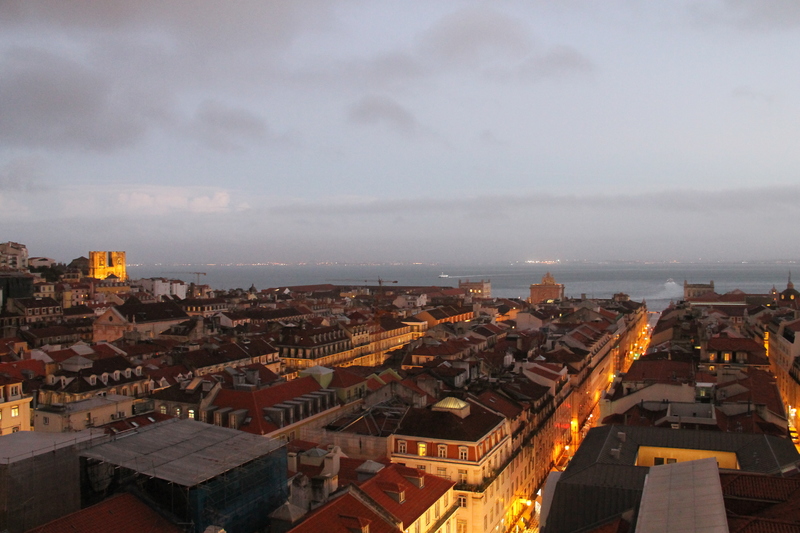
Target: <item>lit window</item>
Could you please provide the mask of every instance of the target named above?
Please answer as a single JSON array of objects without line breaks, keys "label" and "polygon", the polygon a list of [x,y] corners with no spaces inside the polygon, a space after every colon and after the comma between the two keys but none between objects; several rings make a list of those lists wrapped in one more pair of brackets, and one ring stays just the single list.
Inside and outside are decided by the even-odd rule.
[{"label": "lit window", "polygon": [[195,419],[195,410],[193,409],[189,409],[188,412],[188,418],[191,419]]},{"label": "lit window", "polygon": [[167,408],[165,405],[161,405],[159,409],[161,414],[167,415]]},{"label": "lit window", "polygon": [[17,405],[11,407],[11,416],[14,417],[18,417],[19,415],[19,406]]},{"label": "lit window", "polygon": [[426,456],[427,454],[427,447],[426,443],[418,443],[418,455],[421,456]]},{"label": "lit window", "polygon": [[180,417],[182,411],[180,407],[176,407],[175,410],[175,415],[178,417]]}]

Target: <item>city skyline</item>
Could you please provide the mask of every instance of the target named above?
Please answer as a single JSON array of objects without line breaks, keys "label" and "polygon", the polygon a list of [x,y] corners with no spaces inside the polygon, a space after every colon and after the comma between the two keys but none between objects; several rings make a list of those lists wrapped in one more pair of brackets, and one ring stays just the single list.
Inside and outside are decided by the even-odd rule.
[{"label": "city skyline", "polygon": [[791,2],[681,2],[661,4],[566,2],[438,2],[254,2],[185,4],[178,2],[102,3],[6,1],[0,7],[0,213],[5,239],[26,243],[31,253],[67,260],[92,250],[125,250],[134,262],[188,262],[411,261],[434,262],[561,260],[789,260],[799,241],[787,221],[798,211],[798,139],[800,7]]}]

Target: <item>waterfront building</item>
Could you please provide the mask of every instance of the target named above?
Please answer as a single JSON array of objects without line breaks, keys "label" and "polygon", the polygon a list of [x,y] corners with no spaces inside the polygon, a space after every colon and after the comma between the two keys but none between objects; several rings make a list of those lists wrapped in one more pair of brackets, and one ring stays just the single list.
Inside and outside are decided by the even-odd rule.
[{"label": "waterfront building", "polygon": [[534,304],[558,300],[563,300],[565,287],[563,284],[558,284],[550,272],[547,272],[542,278],[541,283],[530,285],[530,292],[529,303]]},{"label": "waterfront building", "polygon": [[683,286],[684,292],[684,301],[693,298],[715,293],[714,281],[712,280],[707,284],[697,283],[691,284],[686,279]]},{"label": "waterfront building", "polygon": [[471,281],[467,279],[465,280],[459,280],[458,285],[459,289],[466,291],[471,298],[491,298],[491,281],[489,280]]}]

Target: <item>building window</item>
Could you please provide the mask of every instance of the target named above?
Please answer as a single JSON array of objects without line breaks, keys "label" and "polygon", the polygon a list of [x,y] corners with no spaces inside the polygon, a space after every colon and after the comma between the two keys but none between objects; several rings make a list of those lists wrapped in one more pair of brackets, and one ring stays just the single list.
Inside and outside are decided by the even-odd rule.
[{"label": "building window", "polygon": [[403,453],[403,454],[407,453],[407,445],[406,441],[400,440],[402,441],[398,441],[398,453]]},{"label": "building window", "polygon": [[14,426],[12,429],[12,433],[15,433],[20,431],[20,427],[18,426]]},{"label": "building window", "polygon": [[466,447],[460,447],[459,450],[459,459],[464,461],[468,460],[468,448]]},{"label": "building window", "polygon": [[447,479],[447,469],[442,467],[438,467],[437,470],[437,475],[440,477]]},{"label": "building window", "polygon": [[176,407],[175,410],[175,415],[180,418],[182,411],[180,407]]},{"label": "building window", "polygon": [[459,483],[467,483],[467,470],[465,469],[459,469],[458,472],[458,479]]},{"label": "building window", "polygon": [[159,408],[161,414],[167,415],[167,409],[166,405],[161,405]]},{"label": "building window", "polygon": [[429,525],[430,524],[431,516],[431,512],[429,507],[426,511],[425,516],[425,525]]},{"label": "building window", "polygon": [[43,417],[43,424],[45,425],[49,425],[49,417]]},{"label": "building window", "polygon": [[466,508],[467,506],[467,496],[463,494],[459,494],[458,497],[458,506]]},{"label": "building window", "polygon": [[419,443],[417,444],[418,450],[418,455],[421,456],[426,456],[427,454],[427,447],[426,443]]},{"label": "building window", "polygon": [[17,405],[11,407],[11,417],[18,417],[19,415],[19,406]]},{"label": "building window", "polygon": [[188,412],[188,418],[191,419],[195,419],[195,410],[193,409],[189,409]]},{"label": "building window", "polygon": [[426,465],[417,465],[417,470],[424,472],[426,471]]},{"label": "building window", "polygon": [[467,521],[462,519],[458,519],[456,522],[456,533],[467,533]]},{"label": "building window", "polygon": [[447,446],[445,445],[439,445],[438,448],[438,457],[442,458],[446,458],[447,456]]},{"label": "building window", "polygon": [[665,464],[665,459],[662,457],[655,457],[654,460],[654,465],[661,465]]},{"label": "building window", "polygon": [[667,458],[666,460],[666,464],[673,464],[677,463],[677,459],[675,458]]}]

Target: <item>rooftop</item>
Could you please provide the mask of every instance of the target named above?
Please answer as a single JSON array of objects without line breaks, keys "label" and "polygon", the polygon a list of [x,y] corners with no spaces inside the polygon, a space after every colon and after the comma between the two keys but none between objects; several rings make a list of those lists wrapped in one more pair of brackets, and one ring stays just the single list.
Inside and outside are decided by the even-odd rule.
[{"label": "rooftop", "polygon": [[132,470],[142,474],[188,487],[204,482],[252,460],[259,458],[279,448],[281,444],[277,441],[256,436],[236,430],[189,420],[172,419],[156,424],[139,428],[133,433],[85,451],[81,455]]}]

